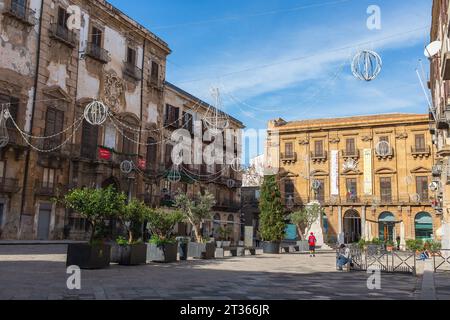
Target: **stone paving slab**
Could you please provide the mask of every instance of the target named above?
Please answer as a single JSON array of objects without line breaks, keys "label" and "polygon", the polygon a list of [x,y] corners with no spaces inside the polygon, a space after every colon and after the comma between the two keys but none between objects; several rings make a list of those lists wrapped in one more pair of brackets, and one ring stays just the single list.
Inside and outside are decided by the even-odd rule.
[{"label": "stone paving slab", "polygon": [[[337,272],[335,266],[335,254],[323,254],[314,258],[299,254],[267,255],[208,261],[193,260],[172,264],[154,264],[132,267],[114,265],[104,270],[82,270],[82,291],[71,291],[66,288],[67,276],[65,262],[66,246],[35,246],[0,246],[0,299],[58,300],[63,299],[89,300],[94,299],[102,300],[106,299],[117,300],[147,299],[151,300],[170,299],[205,300],[205,299],[234,300],[240,299],[247,300],[274,299],[307,300],[315,299],[326,300],[394,299],[399,300],[418,299],[420,286],[419,279],[411,275],[399,274],[382,274],[381,284],[382,290],[372,291],[367,288],[368,275],[364,272]],[[450,285],[447,278],[443,278],[443,293]]]}]

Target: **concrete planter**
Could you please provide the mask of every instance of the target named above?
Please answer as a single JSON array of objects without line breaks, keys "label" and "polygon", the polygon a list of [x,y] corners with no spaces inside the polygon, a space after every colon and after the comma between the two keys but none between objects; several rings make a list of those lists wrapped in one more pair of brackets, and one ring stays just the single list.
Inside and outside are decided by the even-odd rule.
[{"label": "concrete planter", "polygon": [[264,242],[263,245],[263,252],[266,254],[280,254],[280,242]]},{"label": "concrete planter", "polygon": [[215,257],[215,253],[216,245],[213,243],[202,243],[190,242],[188,248],[188,253],[189,257],[195,258],[198,259],[214,259]]},{"label": "concrete planter", "polygon": [[301,241],[297,241],[297,246],[299,246],[299,251],[302,252],[308,252],[309,250],[309,245],[308,241],[303,240]]},{"label": "concrete planter", "polygon": [[137,265],[146,264],[146,244],[132,244],[134,245],[118,246],[118,255],[119,259],[118,263],[121,265],[130,266]]},{"label": "concrete planter", "polygon": [[177,260],[178,247],[178,243],[172,243],[168,244],[161,245],[151,244],[147,244],[147,262],[170,263],[176,262]]},{"label": "concrete planter", "polygon": [[178,249],[179,257],[180,261],[186,261],[188,257],[188,242],[179,242],[178,245]]},{"label": "concrete planter", "polygon": [[111,247],[112,246],[103,244],[98,245],[82,244],[68,244],[66,266],[77,266],[81,269],[101,269],[109,267],[110,263]]}]

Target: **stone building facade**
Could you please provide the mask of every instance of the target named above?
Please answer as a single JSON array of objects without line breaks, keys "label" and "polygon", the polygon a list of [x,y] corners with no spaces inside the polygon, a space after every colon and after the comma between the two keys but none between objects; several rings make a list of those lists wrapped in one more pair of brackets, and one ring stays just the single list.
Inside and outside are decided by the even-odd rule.
[{"label": "stone building facade", "polygon": [[375,238],[396,241],[399,236],[404,247],[407,239],[437,239],[437,231],[441,228],[442,216],[433,209],[431,204],[436,195],[428,189],[431,182],[434,153],[431,143],[428,115],[401,114],[382,115],[287,122],[281,119],[269,122],[268,153],[272,166],[279,166],[279,180],[287,210],[292,211],[315,201],[320,202],[326,212],[321,222],[326,241],[330,243],[341,242],[352,243],[362,239],[371,240]]},{"label": "stone building facade", "polygon": [[[2,239],[82,239],[88,226],[77,214],[68,211],[54,200],[75,187],[105,187],[111,185],[131,196],[141,199],[151,206],[160,206],[165,168],[163,150],[166,58],[171,51],[165,42],[104,0],[0,0],[0,103],[7,104],[11,118],[7,121],[9,144],[1,149],[0,168],[0,229]],[[101,126],[91,126],[83,117],[86,106],[94,100],[101,100],[113,115]],[[80,8],[80,28],[69,29],[67,21],[72,18],[70,7]],[[126,175],[120,166],[123,161],[131,161],[136,169]],[[24,132],[22,138],[16,126]]]},{"label": "stone building facade", "polygon": [[431,91],[432,99],[432,105],[430,110],[430,130],[436,150],[436,164],[434,172],[436,176],[438,184],[440,197],[438,198],[437,208],[443,215],[444,224],[442,229],[443,243],[443,247],[449,249],[450,245],[450,172],[449,168],[450,164],[450,140],[449,136],[450,112],[450,37],[448,32],[450,25],[449,21],[450,7],[450,0],[434,0],[432,12],[432,25],[430,37],[431,42],[440,41],[442,46],[439,52],[430,58],[430,80],[427,85]]}]

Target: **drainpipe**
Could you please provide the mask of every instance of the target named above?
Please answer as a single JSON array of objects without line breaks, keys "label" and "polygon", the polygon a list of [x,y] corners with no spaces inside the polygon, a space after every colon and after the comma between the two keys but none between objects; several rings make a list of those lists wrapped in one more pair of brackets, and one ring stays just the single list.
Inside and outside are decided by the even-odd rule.
[{"label": "drainpipe", "polygon": [[[41,47],[43,24],[43,17],[44,1],[46,0],[41,0],[41,4],[39,22],[39,28],[38,39],[37,54],[35,75],[34,90],[33,96],[33,100],[30,124],[30,135],[33,131],[34,117],[36,105],[38,81],[39,75],[40,63]],[[18,235],[19,240],[22,232],[22,219],[25,206],[25,201],[27,185],[29,166],[31,150],[28,148],[25,165],[22,192],[21,206],[19,222]]]}]

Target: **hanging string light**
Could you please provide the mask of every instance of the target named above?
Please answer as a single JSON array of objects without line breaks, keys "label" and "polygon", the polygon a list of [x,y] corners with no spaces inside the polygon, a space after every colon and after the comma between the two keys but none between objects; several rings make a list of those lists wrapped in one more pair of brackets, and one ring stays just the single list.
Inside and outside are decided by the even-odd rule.
[{"label": "hanging string light", "polygon": [[177,183],[181,181],[181,174],[178,166],[176,165],[174,165],[169,173],[167,177],[168,180],[173,183]]},{"label": "hanging string light", "polygon": [[122,173],[127,174],[131,173],[133,170],[134,166],[133,162],[132,162],[128,160],[124,160],[120,165],[120,169]]},{"label": "hanging string light", "polygon": [[230,123],[228,117],[224,113],[220,111],[222,106],[222,102],[220,94],[220,90],[217,88],[212,88],[212,95],[215,101],[214,107],[209,106],[203,118],[205,124],[208,129],[212,131],[222,131],[228,128]]}]

